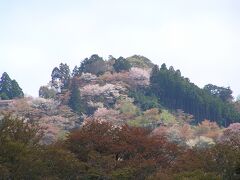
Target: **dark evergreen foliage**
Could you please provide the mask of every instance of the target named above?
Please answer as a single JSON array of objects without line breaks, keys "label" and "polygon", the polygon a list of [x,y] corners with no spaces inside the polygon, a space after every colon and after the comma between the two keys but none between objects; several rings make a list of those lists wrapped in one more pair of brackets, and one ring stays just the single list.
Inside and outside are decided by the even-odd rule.
[{"label": "dark evergreen foliage", "polygon": [[61,73],[58,67],[55,67],[52,71],[51,76],[53,81],[54,80],[58,78],[60,79],[61,77]]},{"label": "dark evergreen foliage", "polygon": [[145,111],[152,108],[160,108],[161,105],[160,105],[156,96],[147,94],[150,91],[147,89],[143,89],[141,90],[139,89],[135,91],[130,91],[129,94],[130,97],[134,98],[134,102],[137,106],[141,108],[141,110]]},{"label": "dark evergreen foliage", "polygon": [[66,64],[61,63],[59,67],[59,68],[61,75],[61,80],[63,84],[62,88],[68,88],[69,83],[71,75],[70,77],[70,70],[69,66],[65,63]]},{"label": "dark evergreen foliage", "polygon": [[119,59],[116,59],[114,64],[113,65],[114,68],[116,72],[125,71],[129,71],[127,70],[131,69],[131,65],[125,58],[121,57],[117,58]]},{"label": "dark evergreen foliage", "polygon": [[81,100],[80,91],[78,86],[77,81],[78,80],[74,79],[73,78],[71,86],[70,93],[69,105],[72,110],[77,113],[81,113],[83,111],[82,108]]},{"label": "dark evergreen foliage", "polygon": [[75,66],[72,72],[72,77],[79,76],[80,75],[79,68],[78,66]]},{"label": "dark evergreen foliage", "polygon": [[69,66],[65,63],[66,64],[60,63],[59,68],[57,67],[54,68],[51,75],[52,79],[52,83],[55,88],[58,89],[58,84],[56,84],[56,81],[59,80],[61,81],[61,91],[62,89],[66,89],[68,88],[71,76],[70,74],[70,70]]},{"label": "dark evergreen foliage", "polygon": [[78,67],[78,72],[75,68],[74,73],[75,74],[90,73],[92,74],[99,75],[104,73],[108,68],[107,63],[102,59],[104,58],[100,57],[96,54],[93,55],[89,58],[84,59],[81,64],[79,68]]},{"label": "dark evergreen foliage", "polygon": [[231,102],[233,98],[232,93],[233,93],[231,89],[229,88],[231,87],[224,88],[226,87],[220,87],[212,84],[208,84],[204,86],[204,90],[208,92],[208,93],[212,95],[220,98],[225,102]]},{"label": "dark evergreen foliage", "polygon": [[24,95],[22,91],[22,90],[18,84],[16,80],[12,80],[11,84],[12,82],[12,88],[11,95],[12,93],[12,98],[17,97],[23,97]]},{"label": "dark evergreen foliage", "polygon": [[164,63],[160,69],[156,66],[154,66],[152,72],[150,80],[151,85],[151,90],[154,95],[159,98],[159,102],[164,106],[171,109],[183,109],[187,113],[194,115],[195,119],[195,123],[197,123],[204,119],[208,119],[216,121],[221,125],[226,126],[231,123],[236,122],[240,120],[240,114],[235,110],[233,104],[226,100],[232,99],[231,92],[230,88],[221,88],[213,86],[213,87],[209,88],[211,93],[211,89],[217,89],[218,94],[209,93],[206,89],[202,89],[190,82],[188,78],[184,78],[179,70],[175,71],[172,67],[168,69]]},{"label": "dark evergreen foliage", "polygon": [[24,95],[22,90],[18,84],[16,80],[11,80],[11,79],[7,73],[5,71],[2,75],[0,82],[0,95],[1,99],[11,99],[21,97],[25,96]]}]

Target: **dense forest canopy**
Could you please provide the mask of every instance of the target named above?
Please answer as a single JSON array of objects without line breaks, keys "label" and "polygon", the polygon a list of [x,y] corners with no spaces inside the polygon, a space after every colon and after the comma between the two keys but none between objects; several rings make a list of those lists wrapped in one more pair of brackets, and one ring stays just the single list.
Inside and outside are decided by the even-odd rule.
[{"label": "dense forest canopy", "polygon": [[181,109],[188,113],[193,114],[197,123],[204,119],[209,119],[217,122],[221,125],[226,126],[233,122],[237,122],[240,118],[240,114],[235,109],[232,100],[232,90],[228,87],[229,88],[219,87],[214,85],[208,84],[202,89],[197,86],[193,83],[191,83],[189,79],[182,76],[180,70],[176,70],[171,66],[168,70],[166,66],[167,65],[163,64],[159,69],[158,65],[153,67],[151,76],[150,81],[150,86],[149,91],[159,98],[159,102],[163,105],[171,109]]}]

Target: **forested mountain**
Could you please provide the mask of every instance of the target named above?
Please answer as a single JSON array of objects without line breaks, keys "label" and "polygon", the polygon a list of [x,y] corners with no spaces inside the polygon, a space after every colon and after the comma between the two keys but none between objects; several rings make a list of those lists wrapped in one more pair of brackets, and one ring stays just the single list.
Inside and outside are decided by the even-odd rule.
[{"label": "forested mountain", "polygon": [[201,89],[182,75],[180,71],[162,64],[160,68],[145,57],[136,55],[126,58],[122,57],[116,58],[112,56],[105,60],[97,55],[93,55],[85,59],[71,71],[67,63],[61,63],[58,67],[54,67],[51,74],[51,78],[48,84],[40,87],[39,92],[40,98],[24,97],[21,89],[17,84],[15,80],[11,80],[5,72],[1,79],[1,99],[13,99],[5,106],[0,109],[0,179],[100,179],[104,180],[113,179],[126,179],[153,180],[157,179],[170,180],[184,180],[188,179],[205,180],[236,180],[240,179],[240,100],[234,102],[231,89],[210,84]]},{"label": "forested mountain", "polygon": [[[163,63],[160,68],[145,57],[136,55],[126,58],[121,57],[117,58],[110,56],[107,61],[97,55],[92,56],[83,60],[80,65],[75,67],[71,73],[67,64],[61,63],[59,67],[55,67],[52,72],[52,79],[48,86],[41,87],[39,93],[41,97],[61,99],[62,103],[69,104],[77,113],[83,113],[88,116],[94,114],[98,109],[103,108],[112,109],[116,110],[117,102],[119,99],[130,98],[136,107],[143,111],[153,108],[167,109],[173,112],[181,110],[188,114],[194,115],[192,123],[196,124],[206,119],[217,122],[221,126],[227,126],[231,123],[240,121],[240,114],[235,108],[232,95],[232,90],[228,87],[220,87],[210,84],[206,85],[202,90],[188,79],[181,75],[180,70],[174,70],[173,66],[168,67]],[[79,98],[72,98],[77,94],[80,94]],[[117,91],[118,95],[114,96],[114,91]],[[74,90],[78,88],[78,93]],[[98,94],[101,91],[107,91]],[[78,107],[75,105],[79,103]],[[108,102],[112,99],[111,103]],[[113,92],[111,92],[111,86]],[[99,97],[94,97],[95,95]]]}]

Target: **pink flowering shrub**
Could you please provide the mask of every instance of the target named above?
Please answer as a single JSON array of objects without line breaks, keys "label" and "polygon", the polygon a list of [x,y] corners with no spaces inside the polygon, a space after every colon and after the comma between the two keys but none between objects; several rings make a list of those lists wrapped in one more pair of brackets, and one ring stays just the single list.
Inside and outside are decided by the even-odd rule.
[{"label": "pink flowering shrub", "polygon": [[93,74],[89,73],[83,73],[80,77],[80,79],[85,81],[88,82],[92,81],[97,79],[97,76]]},{"label": "pink flowering shrub", "polygon": [[186,144],[189,139],[193,137],[193,131],[189,124],[180,125],[174,124],[176,125],[166,126],[161,126],[153,131],[153,135],[162,136],[166,137],[170,142],[171,142],[185,146],[188,144]]},{"label": "pink flowering shrub", "polygon": [[129,70],[131,71],[115,73],[112,74],[108,72],[101,76],[99,77],[104,81],[110,83],[124,83],[128,86],[132,87],[139,86],[145,86],[149,85],[150,75],[150,69],[145,69],[134,67]]},{"label": "pink flowering shrub", "polygon": [[35,98],[23,98],[21,99],[15,100],[9,108],[8,111],[21,117],[22,117],[30,122],[33,122],[39,124],[39,126],[43,128],[44,132],[42,142],[48,144],[53,142],[58,139],[59,135],[59,133],[70,131],[72,129],[80,126],[79,117],[74,113],[71,110],[68,106],[62,105],[58,102],[51,99]]},{"label": "pink flowering shrub", "polygon": [[50,144],[58,140],[57,136],[58,137],[59,130],[60,131],[58,127],[51,125],[53,124],[49,124],[43,123],[45,124],[40,124],[40,126],[43,130],[43,136],[41,140],[41,144]]},{"label": "pink flowering shrub", "polygon": [[179,129],[180,135],[184,140],[187,140],[193,137],[193,132],[194,132],[190,125],[188,124],[184,124],[181,126],[180,127]]},{"label": "pink flowering shrub", "polygon": [[111,73],[108,72],[99,77],[102,80],[107,83],[111,83],[114,84],[119,83],[124,84],[125,82],[125,85],[129,84],[129,79],[128,81],[129,73],[127,72]]},{"label": "pink flowering shrub", "polygon": [[95,112],[93,116],[96,119],[100,119],[106,121],[115,123],[120,120],[119,117],[119,111],[112,109],[102,108],[98,108]]},{"label": "pink flowering shrub", "polygon": [[221,134],[221,130],[219,126],[218,126],[216,122],[210,122],[209,120],[205,120],[203,121],[197,126],[196,127],[195,132],[195,136],[204,136],[210,138],[212,138],[216,140]]},{"label": "pink flowering shrub", "polygon": [[[217,141],[221,135],[222,134],[222,130],[215,122],[211,122],[207,120],[205,120],[196,126],[191,126],[187,123],[182,124],[181,122],[177,124],[176,123],[170,126],[159,126],[161,127],[155,129],[153,132],[154,135],[159,135],[164,136],[171,142],[192,148],[194,147],[199,148],[208,148],[214,146]],[[222,143],[224,140],[222,137],[221,139]],[[230,130],[228,130],[223,131],[226,132]],[[226,141],[228,139],[225,139],[225,143]],[[240,126],[239,127],[234,129],[238,129]]]},{"label": "pink flowering shrub", "polygon": [[44,132],[43,140],[42,140],[45,144],[49,144],[59,139],[59,137],[68,132],[72,129],[76,127],[76,122],[72,120],[74,119],[69,119],[65,117],[61,116],[57,115],[59,116],[46,116],[40,119],[38,122],[41,128],[42,126],[44,130],[43,132]]},{"label": "pink flowering shrub", "polygon": [[94,84],[92,85],[91,84],[84,86],[81,90],[81,95],[84,96],[96,96],[103,95],[119,97],[121,92],[125,92],[126,90],[125,88],[120,85],[116,84],[106,84],[102,86],[101,86],[98,84]]},{"label": "pink flowering shrub", "polygon": [[143,69],[141,68],[134,67],[132,68],[131,69],[128,74],[130,75],[128,76],[132,83],[133,81],[135,85],[137,85],[145,86],[149,85],[150,79],[150,70]]},{"label": "pink flowering shrub", "polygon": [[240,148],[240,123],[232,123],[234,124],[230,124],[230,126],[224,130],[222,135],[219,139],[220,143],[226,144],[238,149]]}]

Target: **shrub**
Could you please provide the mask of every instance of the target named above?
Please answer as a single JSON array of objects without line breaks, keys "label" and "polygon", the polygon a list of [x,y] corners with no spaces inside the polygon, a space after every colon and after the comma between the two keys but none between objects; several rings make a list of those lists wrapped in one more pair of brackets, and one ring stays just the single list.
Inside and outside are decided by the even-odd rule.
[{"label": "shrub", "polygon": [[154,96],[148,96],[143,93],[145,92],[137,91],[130,91],[129,94],[130,97],[134,98],[134,103],[143,110],[145,111],[146,110],[153,108],[159,108],[160,106],[158,102],[158,99]]},{"label": "shrub", "polygon": [[114,68],[116,72],[127,71],[129,71],[131,67],[130,63],[125,59],[122,57],[118,57],[120,58],[116,59],[114,64],[113,65]]},{"label": "shrub", "polygon": [[240,123],[232,123],[234,124],[230,124],[230,126],[224,130],[222,136],[219,138],[220,142],[220,143],[231,146],[239,150],[240,148]]},{"label": "shrub", "polygon": [[209,120],[205,120],[203,121],[199,124],[198,125],[197,127],[196,125],[195,131],[195,135],[198,136],[204,136],[209,138],[213,138],[215,141],[221,134],[221,130],[219,126],[218,126],[216,122],[210,122]]},{"label": "shrub", "polygon": [[194,138],[196,139],[191,139],[187,141],[187,145],[190,147],[195,147],[201,149],[209,148],[214,146],[215,145],[215,141],[214,143],[213,139],[207,137],[201,136],[199,137]]},{"label": "shrub", "polygon": [[56,96],[56,92],[57,94],[56,90],[53,89],[46,86],[41,86],[39,90],[39,97],[47,99],[54,99]]}]

